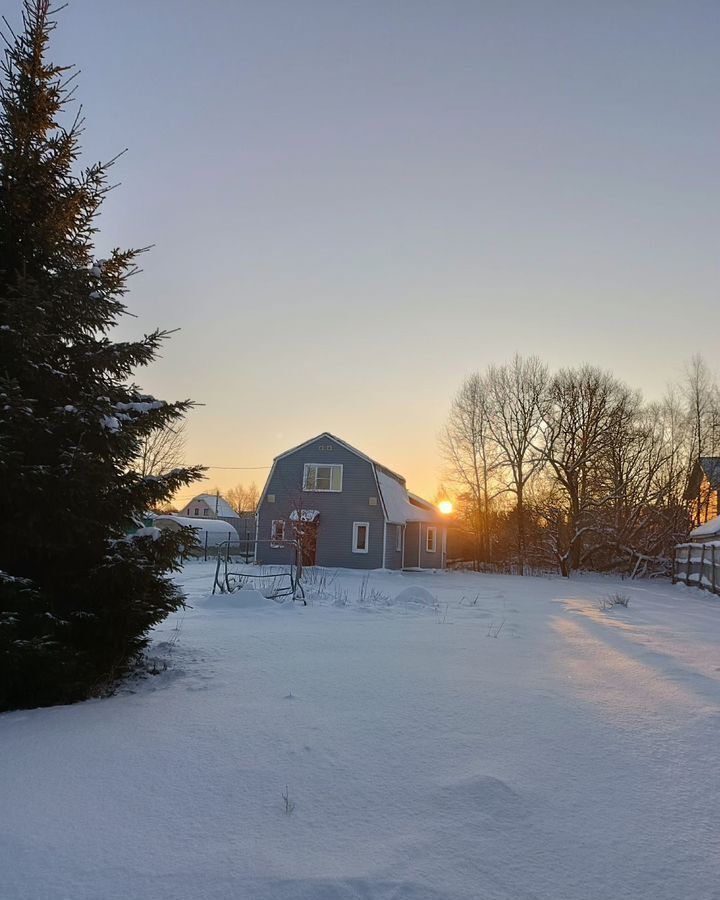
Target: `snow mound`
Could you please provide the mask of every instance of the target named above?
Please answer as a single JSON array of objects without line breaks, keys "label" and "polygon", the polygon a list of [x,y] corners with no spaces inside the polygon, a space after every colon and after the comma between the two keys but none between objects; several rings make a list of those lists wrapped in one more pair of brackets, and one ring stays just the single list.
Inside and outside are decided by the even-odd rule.
[{"label": "snow mound", "polygon": [[445,806],[456,814],[463,809],[470,813],[475,813],[488,817],[508,819],[522,818],[527,815],[528,809],[525,800],[503,780],[487,775],[476,775],[445,785],[436,799],[439,806]]},{"label": "snow mound", "polygon": [[426,589],[419,586],[413,586],[405,589],[396,596],[394,602],[397,604],[411,604],[425,606],[435,606],[437,603],[437,598]]},{"label": "snow mound", "polygon": [[249,589],[242,589],[233,593],[209,595],[192,603],[196,607],[218,610],[237,610],[261,608],[271,608],[279,606],[274,601],[265,597],[260,591]]}]

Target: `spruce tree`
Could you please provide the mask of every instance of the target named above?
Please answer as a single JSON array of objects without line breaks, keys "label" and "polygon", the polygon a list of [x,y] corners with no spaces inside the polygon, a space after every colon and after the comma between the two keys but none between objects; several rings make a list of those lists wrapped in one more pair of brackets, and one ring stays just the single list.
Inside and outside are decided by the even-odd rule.
[{"label": "spruce tree", "polygon": [[160,477],[144,477],[132,467],[144,437],[182,418],[192,402],[164,402],[146,394],[130,380],[135,369],[152,361],[168,332],[158,330],[134,342],[112,342],[109,333],[126,310],[123,299],[139,258],[136,250],[114,250],[104,259],[94,258],[95,219],[108,191],[108,163],[78,168],[81,116],[70,119],[72,69],[53,65],[46,60],[48,41],[55,24],[47,0],[24,0],[22,30],[9,33],[1,72],[0,105],[0,476],[4,511],[0,519],[0,710],[76,701],[104,690],[125,671],[146,645],[149,629],[184,601],[171,576],[184,534],[163,532],[141,537],[126,537],[147,509],[169,500],[175,490],[201,476],[200,467],[178,468]]}]

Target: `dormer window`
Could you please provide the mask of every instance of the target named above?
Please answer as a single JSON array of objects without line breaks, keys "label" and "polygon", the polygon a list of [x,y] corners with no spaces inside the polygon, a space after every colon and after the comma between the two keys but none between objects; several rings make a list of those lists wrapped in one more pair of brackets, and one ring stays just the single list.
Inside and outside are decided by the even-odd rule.
[{"label": "dormer window", "polygon": [[303,486],[303,490],[317,492],[342,492],[342,481],[343,469],[342,465],[330,464],[332,465],[320,464],[305,464],[304,469]]}]

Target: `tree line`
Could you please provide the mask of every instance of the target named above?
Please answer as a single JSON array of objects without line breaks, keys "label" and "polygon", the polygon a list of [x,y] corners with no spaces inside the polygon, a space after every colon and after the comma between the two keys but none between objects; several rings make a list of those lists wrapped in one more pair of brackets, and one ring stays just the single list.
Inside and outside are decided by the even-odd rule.
[{"label": "tree line", "polygon": [[700,501],[688,492],[697,458],[720,454],[720,391],[717,381],[701,356],[691,358],[679,383],[671,386],[661,402],[647,403],[638,392],[607,371],[588,365],[551,372],[539,358],[517,356],[507,365],[493,365],[466,378],[455,396],[440,440],[447,481],[456,495],[456,519],[463,535],[455,549],[478,569],[486,565],[509,566],[523,574],[531,567],[556,566],[563,575],[582,568],[632,572],[663,571],[669,565],[675,543],[683,539],[700,515]]}]

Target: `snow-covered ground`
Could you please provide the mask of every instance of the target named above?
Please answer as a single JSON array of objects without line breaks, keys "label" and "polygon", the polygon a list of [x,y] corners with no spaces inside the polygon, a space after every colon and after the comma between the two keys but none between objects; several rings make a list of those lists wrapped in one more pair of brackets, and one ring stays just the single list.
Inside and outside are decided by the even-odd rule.
[{"label": "snow-covered ground", "polygon": [[[720,897],[720,599],[679,586],[585,578],[570,581],[463,574],[391,574],[325,573],[320,596],[307,608],[209,599],[212,564],[191,563],[181,577],[194,607],[158,628],[152,653],[170,663],[167,671],[130,684],[111,699],[0,716],[0,896],[5,900],[376,900],[530,900],[700,899]],[[630,597],[629,608],[599,609],[599,600],[618,591]]]}]

